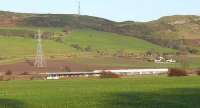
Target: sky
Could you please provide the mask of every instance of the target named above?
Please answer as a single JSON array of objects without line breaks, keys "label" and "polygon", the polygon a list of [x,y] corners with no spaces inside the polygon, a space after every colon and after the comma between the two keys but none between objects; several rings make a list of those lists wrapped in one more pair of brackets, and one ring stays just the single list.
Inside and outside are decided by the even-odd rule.
[{"label": "sky", "polygon": [[[79,0],[81,3],[81,14],[83,15],[87,15],[100,17],[108,19],[115,21],[139,21],[144,22],[148,21],[155,20],[163,16],[178,15],[200,15],[200,0]],[[78,0],[0,0],[0,10],[5,11],[21,12],[26,13],[48,13],[61,14],[59,13],[66,14],[77,14],[78,10]]]}]

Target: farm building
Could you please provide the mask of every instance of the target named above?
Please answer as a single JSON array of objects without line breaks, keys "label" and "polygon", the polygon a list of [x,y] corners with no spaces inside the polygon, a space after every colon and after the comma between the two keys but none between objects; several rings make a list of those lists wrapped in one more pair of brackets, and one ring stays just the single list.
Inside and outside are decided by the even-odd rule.
[{"label": "farm building", "polygon": [[159,58],[154,60],[154,63],[160,64],[165,63],[176,63],[177,61],[171,58],[172,59],[166,59],[163,57],[159,57]]},{"label": "farm building", "polygon": [[43,75],[47,75],[47,79],[59,79],[65,77],[98,77],[104,72],[109,72],[120,75],[132,76],[135,75],[153,75],[168,74],[166,73],[170,70],[168,69],[126,69],[122,70],[96,70],[92,72],[63,72],[47,73],[40,73]]},{"label": "farm building", "polygon": [[41,73],[41,75],[47,75],[47,79],[50,79],[48,80],[53,79],[59,79],[65,77],[96,77],[100,76],[101,72],[57,72],[55,73]]},{"label": "farm building", "polygon": [[124,75],[152,75],[167,74],[169,70],[170,69],[126,69],[122,70],[96,70],[93,72],[111,72],[115,74]]}]

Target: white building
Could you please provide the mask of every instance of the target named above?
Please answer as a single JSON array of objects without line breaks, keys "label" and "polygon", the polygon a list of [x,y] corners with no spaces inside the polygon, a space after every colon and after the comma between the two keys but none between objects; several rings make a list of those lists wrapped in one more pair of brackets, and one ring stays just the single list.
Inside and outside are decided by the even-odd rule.
[{"label": "white building", "polygon": [[121,75],[152,75],[167,74],[169,70],[170,69],[123,69],[119,70],[96,70],[92,72],[110,72]]},{"label": "white building", "polygon": [[154,60],[154,63],[160,64],[163,63],[176,63],[176,60],[171,59],[167,59],[167,60],[163,57],[159,57],[159,58]]},{"label": "white building", "polygon": [[65,77],[99,77],[101,73],[99,72],[55,72],[53,73],[41,73],[41,75],[47,75],[47,79],[50,80],[55,80]]},{"label": "white building", "polygon": [[154,75],[167,74],[169,70],[170,69],[122,69],[120,70],[96,70],[92,72],[63,72],[47,73],[41,73],[41,75],[46,75],[47,77],[47,79],[51,80],[55,80],[65,77],[97,77],[102,76],[100,75],[104,72],[110,72],[115,74],[128,76],[141,75]]}]

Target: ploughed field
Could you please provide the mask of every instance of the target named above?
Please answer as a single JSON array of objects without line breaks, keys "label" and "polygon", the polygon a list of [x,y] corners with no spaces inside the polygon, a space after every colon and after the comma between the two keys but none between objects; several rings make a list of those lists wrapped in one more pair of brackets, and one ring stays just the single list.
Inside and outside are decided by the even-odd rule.
[{"label": "ploughed field", "polygon": [[200,77],[189,77],[171,78],[163,76],[157,77],[153,77],[149,76],[147,77],[136,77],[129,79],[77,79],[73,80],[43,81],[6,81],[0,82],[0,108],[199,108],[200,106],[199,99],[200,101]]},{"label": "ploughed field", "polygon": [[[125,69],[130,67],[122,66],[118,66],[110,65],[112,66],[106,65],[97,65],[90,63],[87,64],[75,62],[76,61],[66,60],[47,60],[47,67],[40,69],[36,68],[34,65],[34,61],[25,62],[21,62],[12,64],[8,64],[0,65],[0,74],[6,74],[4,73],[10,71],[13,73],[11,74],[20,75],[24,73],[32,74],[35,73],[54,72],[64,72],[68,71],[79,72],[85,72],[97,70],[108,69]],[[67,68],[68,70],[65,69]]]}]

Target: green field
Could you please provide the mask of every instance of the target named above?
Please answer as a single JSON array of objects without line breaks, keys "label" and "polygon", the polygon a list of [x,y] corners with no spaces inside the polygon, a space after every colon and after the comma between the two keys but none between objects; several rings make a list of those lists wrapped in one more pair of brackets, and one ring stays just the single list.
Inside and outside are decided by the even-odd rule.
[{"label": "green field", "polygon": [[[140,59],[141,60],[137,60],[136,57],[140,57],[148,51],[153,51],[163,53],[173,53],[177,51],[172,49],[162,47],[148,42],[137,38],[105,32],[103,32],[87,29],[83,29],[81,30],[74,30],[69,34],[64,36],[64,42],[58,42],[54,40],[44,40],[43,43],[46,58],[49,59],[53,58],[54,59],[66,59],[66,58],[70,61],[83,64],[92,64],[108,66],[118,66],[134,68],[149,67],[147,68],[168,67],[181,67],[181,63],[171,64],[157,64]],[[18,62],[23,60],[26,58],[32,59],[36,52],[36,47],[37,41],[33,39],[14,36],[0,36],[0,50],[1,48],[0,57],[0,62],[1,64]],[[199,60],[199,56],[197,56],[192,58],[188,57],[188,68],[199,68],[200,64]],[[61,28],[41,28],[41,31],[50,31],[58,33],[63,31]],[[126,54],[130,53],[134,55],[132,59],[124,57],[118,58],[112,55],[118,54],[122,54]],[[37,31],[37,28],[32,27],[26,28],[21,27],[19,28],[0,28],[1,29],[30,30]],[[76,45],[83,49],[90,47],[90,51],[79,50],[71,46]],[[97,53],[97,50],[105,54],[103,55]]]},{"label": "green field", "polygon": [[[93,30],[85,29],[83,30],[76,30],[69,34],[64,36],[64,42],[58,42],[54,40],[44,40],[43,43],[44,47],[45,55],[47,58],[53,56],[54,58],[59,57],[83,57],[85,58],[98,55],[97,52],[98,51],[105,53],[106,53],[105,56],[112,56],[113,54],[124,53],[144,54],[146,52],[150,50],[154,50],[158,52],[174,52],[176,51],[168,48],[164,48],[146,41],[131,37],[105,32],[100,32]],[[36,52],[36,47],[37,41],[33,39],[26,37],[27,38],[22,37],[12,36],[0,36],[0,50],[1,48],[0,57],[0,62],[2,63],[5,61],[11,61],[17,59],[23,59],[28,57],[33,58]],[[62,32],[62,28],[41,28],[42,31],[49,31],[57,33]],[[31,30],[35,31],[38,29],[36,28],[2,28],[0,29],[21,30]],[[90,49],[89,51],[81,50],[72,47],[72,45],[78,45],[82,49],[89,47]],[[55,37],[57,37],[56,34]]]},{"label": "green field", "polygon": [[100,32],[92,30],[79,30],[73,32],[69,35],[67,37],[65,41],[65,42],[68,46],[72,44],[78,44],[83,47],[90,46],[93,48],[91,49],[96,49],[103,50],[109,52],[114,52],[123,50],[128,52],[139,53],[143,53],[149,50],[155,49],[157,52],[172,52],[176,51],[168,48],[164,48],[154,44],[148,42],[137,38],[121,35],[116,34],[112,33],[104,32]]},{"label": "green field", "polygon": [[[13,37],[2,37],[1,35],[0,40],[0,50],[1,48],[0,56],[3,58],[19,58],[33,56],[36,52],[36,47],[37,41],[29,38]],[[70,48],[67,47],[69,46],[66,46],[60,43],[58,43],[54,41],[48,40],[46,40],[42,43],[44,44],[45,52],[45,53],[47,56],[52,55],[59,55],[67,53],[67,50],[68,52]]]},{"label": "green field", "polygon": [[131,79],[78,79],[74,80],[46,81],[6,81],[0,82],[0,108],[199,108],[200,106],[199,100],[200,100],[200,77],[193,77],[171,78],[162,76],[160,77],[152,77],[135,77]]},{"label": "green field", "polygon": [[[74,31],[70,34],[66,36],[65,37],[64,43],[60,43],[52,40],[45,40],[43,44],[44,44],[44,49],[46,54],[54,55],[61,54],[65,54],[74,52],[77,53],[82,53],[79,51],[77,52],[76,49],[72,48],[71,46],[72,44],[76,44],[80,45],[80,47],[84,48],[88,46],[90,46],[92,50],[89,52],[93,53],[97,50],[107,51],[105,52],[111,53],[123,50],[124,51],[136,53],[143,53],[151,49],[155,49],[159,52],[173,52],[174,50],[166,48],[163,48],[157,45],[149,43],[150,42],[145,41],[135,38],[111,33],[94,31],[95,30],[77,30],[75,31]],[[2,56],[28,56],[32,55],[32,57],[35,53],[36,44],[36,40],[30,39],[32,38],[27,38],[11,36],[7,37],[1,36],[0,39],[0,49],[4,49],[3,50],[0,54]],[[44,28],[43,28],[42,30],[48,30]],[[52,31],[50,27],[49,30],[51,30]],[[84,51],[81,52],[84,53]]]}]

